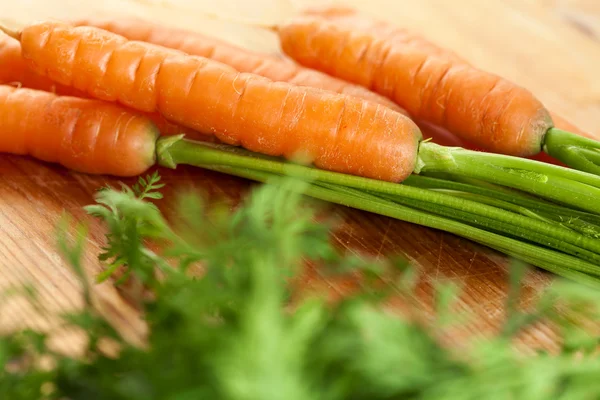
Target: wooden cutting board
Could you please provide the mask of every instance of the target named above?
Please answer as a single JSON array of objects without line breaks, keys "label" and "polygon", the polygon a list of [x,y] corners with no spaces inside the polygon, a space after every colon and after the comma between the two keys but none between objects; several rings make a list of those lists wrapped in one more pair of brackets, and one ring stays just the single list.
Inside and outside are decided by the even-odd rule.
[{"label": "wooden cutting board", "polygon": [[[419,32],[434,41],[459,53],[474,64],[518,82],[538,95],[551,109],[564,115],[583,128],[592,131],[600,126],[600,80],[595,72],[600,64],[600,3],[594,0],[545,1],[541,0],[463,0],[459,2],[440,0],[353,0],[344,3]],[[2,155],[0,159],[0,289],[24,283],[34,284],[48,309],[59,311],[80,305],[79,286],[58,253],[55,244],[55,226],[64,212],[70,213],[90,225],[86,263],[89,273],[94,276],[100,269],[95,259],[103,240],[102,226],[82,212],[82,206],[92,203],[94,191],[105,184],[117,184],[118,180],[106,177],[91,177],[29,159]],[[343,224],[333,238],[347,251],[385,257],[407,257],[424,274],[416,296],[428,316],[431,311],[431,287],[441,280],[450,278],[464,286],[464,292],[458,302],[459,309],[470,310],[476,316],[466,330],[457,333],[452,339],[460,342],[466,335],[481,334],[502,324],[509,260],[500,254],[452,235],[391,219],[332,205],[330,213],[342,217]],[[311,1],[304,0],[221,0],[217,2],[185,0],[21,0],[0,2],[0,23],[15,27],[40,19],[78,17],[94,14],[124,14],[150,18],[163,23],[214,35],[254,50],[278,52],[275,35],[250,25],[277,23]],[[176,171],[160,170],[167,187],[161,209],[169,213],[175,192],[192,187],[203,190],[211,195],[240,200],[252,184],[244,180],[193,168],[180,168]],[[144,333],[144,326],[137,314],[108,282],[94,288],[103,308],[121,330],[134,340]],[[50,327],[53,319],[37,315],[22,301],[13,301],[0,309],[0,330],[26,324],[39,327]],[[549,274],[535,269],[526,278],[523,304],[528,305],[552,278]],[[523,335],[523,343],[537,347],[552,347],[552,331],[541,325]],[[309,287],[327,289],[333,296],[342,294],[347,286],[328,281],[315,270],[314,277],[306,282]],[[76,337],[61,338],[59,343],[69,349],[76,348]]]}]

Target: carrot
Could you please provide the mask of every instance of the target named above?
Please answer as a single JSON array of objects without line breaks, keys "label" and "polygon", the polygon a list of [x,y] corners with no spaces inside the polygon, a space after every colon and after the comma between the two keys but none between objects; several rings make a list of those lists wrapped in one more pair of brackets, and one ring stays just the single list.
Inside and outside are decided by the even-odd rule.
[{"label": "carrot", "polygon": [[[521,258],[548,270],[588,282],[598,273],[596,264],[600,259],[600,246],[596,240],[564,228],[481,203],[416,186],[401,185],[330,172],[259,157],[227,146],[183,140],[177,136],[160,138],[156,129],[148,119],[114,105],[95,100],[59,96],[48,92],[0,85],[0,132],[11,132],[0,136],[0,151],[17,154],[28,154],[47,161],[57,162],[76,170],[91,173],[106,173],[128,176],[143,172],[152,165],[155,157],[160,165],[172,167],[184,163],[265,182],[286,173],[316,182],[305,186],[303,193],[316,198],[455,233]],[[538,202],[534,199],[527,199],[528,207],[540,206],[551,212],[550,218],[557,218],[568,226],[570,219],[597,220],[596,216]],[[420,182],[425,186],[444,183],[452,188],[453,181]],[[492,189],[486,189],[488,193],[503,194]],[[297,190],[296,186],[285,185],[288,189]]]},{"label": "carrot", "polygon": [[[440,47],[425,39],[406,30],[378,20],[364,17],[359,15],[355,9],[347,7],[333,6],[307,8],[302,14],[324,17],[331,20],[335,20],[337,24],[344,25],[348,27],[360,27],[361,30],[368,33],[375,39],[388,40],[397,40],[401,43],[415,46],[429,54],[433,54],[438,57],[451,60],[455,62],[469,63],[448,49]],[[568,131],[593,139],[598,139],[596,136],[579,128],[554,112],[549,111],[555,127]]]},{"label": "carrot", "polygon": [[[181,50],[189,54],[210,58],[231,66],[241,72],[249,72],[264,76],[275,81],[284,81],[298,85],[318,88],[353,95],[388,106],[404,113],[407,113],[390,100],[364,88],[313,70],[301,67],[287,59],[282,59],[254,53],[221,40],[194,32],[168,27],[138,18],[123,17],[114,19],[91,18],[76,21],[74,25],[85,26],[94,26],[123,36],[131,40],[143,41]],[[415,120],[425,137],[432,137],[438,144],[475,148],[464,140],[449,132],[424,121]],[[326,9],[333,14],[343,13],[349,9]]]},{"label": "carrot", "polygon": [[[91,18],[76,21],[74,25],[85,26],[94,26],[120,35],[132,40],[142,41],[181,50],[189,54],[210,58],[231,66],[241,72],[249,72],[264,76],[275,81],[280,81],[353,95],[368,100],[385,105],[398,111],[407,113],[390,100],[364,88],[313,70],[301,67],[288,59],[282,59],[255,53],[216,38],[185,30],[169,27],[141,19],[130,17],[122,17],[113,19]],[[415,120],[425,137],[430,137],[440,144],[473,148],[468,143],[451,133],[424,121]],[[341,8],[334,13],[344,12]]]},{"label": "carrot", "polygon": [[120,176],[135,176],[145,171],[155,163],[155,146],[158,130],[150,121],[137,113],[129,112],[118,106],[97,100],[58,96],[50,92],[0,85],[0,152],[21,155],[29,155],[44,161],[56,163],[77,171],[94,174],[108,174]]},{"label": "carrot", "polygon": [[[421,142],[420,130],[409,118],[386,107],[351,96],[274,81],[253,74],[241,73],[228,66],[218,62],[143,42],[128,41],[123,37],[98,28],[73,26],[61,23],[47,22],[32,25],[13,35],[20,39],[24,58],[31,69],[101,100],[116,101],[125,106],[144,112],[159,112],[168,119],[201,132],[213,134],[224,143],[243,147],[254,152],[291,159],[300,154],[317,167],[326,170],[392,182],[404,181],[412,172],[420,174],[448,174],[477,179],[518,189],[600,214],[596,199],[600,196],[600,177],[589,174],[523,159],[440,146],[430,142]],[[185,142],[169,146],[163,141],[161,165],[173,166],[180,162],[196,165],[218,165],[219,161]],[[264,161],[254,155],[254,166],[262,165]]]},{"label": "carrot", "polygon": [[33,88],[49,91],[54,91],[56,84],[47,78],[32,71],[26,67],[24,59],[21,56],[21,48],[19,42],[7,35],[0,33],[0,83],[5,84],[12,84],[19,85],[25,82]]},{"label": "carrot", "polygon": [[[110,19],[92,18],[77,20],[74,25],[93,26],[121,35],[131,40],[143,41],[181,50],[189,54],[210,58],[232,66],[239,71],[255,73],[276,81],[286,81],[291,83],[349,94],[395,108],[399,108],[396,104],[385,98],[363,88],[315,71],[301,67],[289,61],[254,53],[222,40],[195,32],[169,27],[135,17],[123,17]],[[413,44],[434,50],[437,55],[463,61],[454,53],[439,47],[402,29],[392,27],[388,24],[371,23],[368,29],[393,32],[399,39],[410,37]],[[424,121],[415,120],[417,124],[424,134],[433,137],[436,142],[441,144],[480,149],[448,132]],[[329,7],[307,9],[304,14],[334,17],[356,15],[356,10],[348,7]],[[593,138],[591,135],[575,127],[562,118],[552,115],[556,127]],[[547,162],[557,162],[545,155],[541,155],[535,158]]]},{"label": "carrot", "polygon": [[136,110],[152,113],[158,112],[168,119],[203,133],[214,133],[219,140],[265,154],[292,158],[303,152],[316,166],[326,169],[392,181],[401,181],[413,171],[421,132],[410,119],[386,107],[350,96],[268,80],[253,74],[241,73],[221,63],[143,42],[128,41],[123,37],[98,28],[72,26],[59,23],[41,23],[25,28],[21,35],[23,56],[34,71],[45,74],[58,83],[69,86],[101,100],[114,101]]},{"label": "carrot", "polygon": [[[413,38],[409,35],[401,36],[396,28],[353,14],[346,14],[332,18],[324,18],[315,13],[301,16],[282,26],[279,31],[283,51],[301,64],[324,71],[370,88],[391,98],[403,106],[413,115],[427,120],[461,134],[468,140],[493,151],[527,157],[540,151],[543,134],[551,127],[551,118],[540,103],[527,92],[514,87],[492,75],[476,70],[461,63],[456,64],[442,51],[433,51],[431,47],[423,48],[421,40],[413,47]],[[522,116],[518,118],[510,118],[510,112],[519,112]],[[506,103],[507,94],[513,99],[512,103]],[[524,132],[514,136],[512,132]],[[393,38],[389,41],[384,40],[389,36]]]},{"label": "carrot", "polygon": [[[532,156],[544,151],[570,166],[600,175],[600,161],[590,149],[600,149],[599,142],[554,127],[553,115],[527,90],[497,76],[475,68],[454,55],[416,36],[382,22],[351,12],[321,12],[312,10],[281,25],[278,30],[282,48],[286,54],[301,64],[359,84],[394,100],[408,111],[411,116],[443,127],[478,147],[494,152],[524,157]],[[561,121],[561,127],[569,127]]]},{"label": "carrot", "polygon": [[313,70],[302,67],[288,59],[282,59],[250,51],[218,39],[182,29],[172,28],[134,17],[110,18],[109,19],[91,18],[76,21],[74,25],[85,26],[94,26],[123,36],[130,40],[141,41],[179,50],[189,54],[209,58],[230,66],[241,72],[252,73],[263,76],[271,80],[291,83],[296,85],[313,87],[358,97],[387,106],[397,111],[404,112],[399,106],[385,97],[377,94],[364,88]]},{"label": "carrot", "polygon": [[[147,118],[103,102],[6,87],[7,94],[0,104],[0,131],[12,133],[2,138],[0,150],[18,154],[28,154],[82,171],[127,175],[141,172],[158,160],[159,165],[175,168],[179,164],[188,164],[262,181],[288,175],[313,181],[306,193],[317,198],[456,233],[553,271],[586,280],[582,273],[598,274],[596,265],[600,260],[600,246],[597,240],[570,230],[572,218],[595,221],[600,213],[600,177],[532,161],[441,146],[419,141],[418,129],[408,118],[386,107],[356,98],[310,88],[303,88],[239,72],[217,62],[138,42],[131,42],[109,32],[87,27],[73,28],[66,24],[43,23],[30,26],[19,34],[28,66],[52,76],[61,84],[150,112],[159,111],[174,119],[214,133],[232,143],[269,154],[288,156],[305,150],[323,168],[364,175],[381,175],[397,180],[415,160],[418,151],[419,162],[407,171],[443,173],[478,179],[523,190],[588,212],[576,211],[494,188],[440,180],[442,192],[421,188],[433,184],[427,180],[412,187],[287,163],[223,145],[205,144],[182,139],[178,136],[158,138],[157,129]],[[488,205],[484,193],[505,196],[499,208]],[[443,192],[460,188],[463,198]],[[589,223],[585,234],[595,234],[595,224]],[[468,199],[473,196],[484,199],[483,204]],[[533,214],[532,218],[520,215],[523,211]]]},{"label": "carrot", "polygon": [[[21,55],[21,47],[18,41],[2,33],[0,33],[0,78],[0,84],[6,84],[51,92],[63,95],[78,97],[89,97],[83,93],[72,88],[57,83],[42,75],[36,73],[29,69]],[[149,118],[157,127],[162,134],[167,136],[181,134],[183,133],[192,138],[207,140],[207,136],[176,124],[172,123],[157,113],[146,113],[145,116]]]}]

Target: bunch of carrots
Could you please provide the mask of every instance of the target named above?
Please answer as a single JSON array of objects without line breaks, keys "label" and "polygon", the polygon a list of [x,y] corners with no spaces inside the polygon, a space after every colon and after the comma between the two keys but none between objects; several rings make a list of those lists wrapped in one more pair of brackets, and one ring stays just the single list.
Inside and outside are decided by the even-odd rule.
[{"label": "bunch of carrots", "polygon": [[[548,111],[531,93],[517,85],[466,63],[458,56],[397,27],[373,19],[346,8],[312,9],[275,28],[288,59],[249,52],[219,40],[133,18],[34,23],[17,32],[3,27],[0,44],[0,152],[31,156],[85,173],[127,176],[140,175],[155,164],[173,168],[180,164],[188,164],[265,182],[284,174],[310,182],[306,195],[455,233],[558,274],[592,285],[600,285],[600,152],[600,143]],[[435,132],[455,134],[455,147],[444,147],[422,138]],[[545,152],[570,168],[528,159]],[[488,151],[467,150],[457,144]]]}]

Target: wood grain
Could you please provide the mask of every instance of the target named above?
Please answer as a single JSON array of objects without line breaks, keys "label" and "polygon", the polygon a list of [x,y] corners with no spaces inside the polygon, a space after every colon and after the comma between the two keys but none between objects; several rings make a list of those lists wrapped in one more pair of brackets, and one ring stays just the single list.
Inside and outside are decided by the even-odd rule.
[{"label": "wood grain", "polygon": [[[586,129],[593,130],[600,126],[600,81],[596,73],[600,60],[600,45],[597,39],[598,25],[588,21],[585,29],[572,20],[576,14],[600,18],[600,10],[595,1],[571,0],[560,1],[528,0],[462,0],[461,5],[441,0],[355,0],[344,2],[418,32],[434,41],[458,52],[472,63],[513,80],[532,90],[550,107]],[[92,203],[94,190],[106,184],[118,184],[115,178],[87,176],[29,159],[2,155],[0,161],[0,289],[25,283],[34,284],[43,303],[53,313],[81,305],[77,282],[60,257],[55,246],[55,226],[65,211],[90,225],[86,267],[92,277],[101,269],[94,259],[103,242],[103,228],[81,210],[83,206]],[[342,224],[333,238],[344,251],[381,257],[406,257],[423,272],[416,299],[428,316],[432,310],[431,288],[441,280],[450,279],[461,284],[465,289],[456,307],[472,312],[474,318],[465,330],[454,333],[450,340],[460,344],[466,336],[483,334],[497,328],[502,321],[509,260],[500,254],[452,235],[379,216],[332,205],[329,212],[341,217]],[[277,23],[312,1],[292,0],[222,0],[218,2],[183,0],[160,1],[106,0],[101,2],[88,0],[23,0],[0,3],[0,22],[16,27],[38,19],[79,17],[91,14],[125,14],[157,19],[164,23],[212,34],[252,49],[271,52],[279,51],[276,39],[271,33],[251,25]],[[168,186],[160,208],[167,213],[172,211],[172,199],[179,190],[191,187],[239,201],[252,185],[241,179],[192,168],[180,168],[176,171],[160,170]],[[124,334],[133,339],[143,337],[144,325],[133,309],[109,283],[94,287],[96,296],[105,311]],[[9,329],[23,324],[49,328],[54,322],[48,315],[40,316],[22,301],[13,301],[0,309],[0,329]],[[331,282],[315,269],[303,282],[308,289],[326,290],[333,296],[342,295],[353,286],[353,282]],[[527,276],[522,304],[527,306],[551,280],[550,274],[535,270]],[[525,333],[521,341],[529,347],[553,348],[553,336],[548,327],[540,326]],[[77,350],[77,336],[61,336],[60,345],[67,350]]]}]

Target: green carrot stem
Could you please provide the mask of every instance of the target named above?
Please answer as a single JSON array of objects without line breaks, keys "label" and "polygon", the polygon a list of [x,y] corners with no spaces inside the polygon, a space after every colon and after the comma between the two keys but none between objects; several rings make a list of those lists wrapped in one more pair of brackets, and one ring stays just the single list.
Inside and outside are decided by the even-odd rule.
[{"label": "green carrot stem", "polygon": [[158,159],[161,165],[173,167],[179,164],[187,164],[201,167],[214,166],[239,167],[282,175],[294,176],[308,181],[318,181],[383,194],[387,194],[401,198],[443,206],[477,216],[515,226],[524,235],[531,232],[579,247],[594,253],[600,254],[600,242],[583,236],[562,227],[535,220],[487,205],[453,197],[445,194],[409,186],[332,172],[266,158],[247,151],[229,146],[210,144],[172,138],[159,139]]},{"label": "green carrot stem", "polygon": [[596,239],[600,237],[600,226],[595,225],[575,217],[553,214],[540,211],[536,211],[508,202],[476,194],[455,191],[441,190],[445,193],[455,197],[464,198],[475,202],[492,206],[516,213],[533,219],[560,226],[579,233],[585,236],[594,238]]},{"label": "green carrot stem", "polygon": [[457,192],[470,193],[476,194],[500,200],[524,207],[536,212],[543,213],[556,217],[556,221],[575,220],[588,222],[596,226],[596,230],[600,231],[600,215],[557,204],[553,202],[516,189],[506,187],[476,179],[445,173],[428,173],[427,176],[413,174],[406,179],[403,184],[435,190],[448,190]]},{"label": "green carrot stem", "polygon": [[[422,142],[420,146],[419,157],[423,149],[423,155],[428,158],[439,158],[448,162],[452,162],[452,158],[458,156],[474,162],[483,162],[505,168],[514,169],[520,169],[534,173],[538,173],[544,175],[551,175],[586,184],[600,188],[600,177],[593,174],[533,160],[492,153],[482,152],[469,150],[457,147],[444,147],[431,142]],[[584,139],[597,144],[599,143],[573,134],[569,134],[580,139]],[[475,166],[475,163],[468,166],[471,167]],[[427,160],[422,159],[423,162]]]},{"label": "green carrot stem", "polygon": [[[594,286],[600,289],[600,279],[596,278],[598,271],[597,266],[549,249],[502,236],[446,218],[435,216],[405,207],[398,208],[386,214],[384,210],[389,207],[394,208],[392,204],[380,203],[376,198],[371,201],[379,204],[376,210],[369,210],[367,203],[362,209],[359,205],[363,200],[368,201],[359,191],[356,195],[353,204],[344,204],[351,207],[384,215],[397,219],[418,224],[432,228],[443,230],[461,236],[520,259],[540,268],[545,269],[558,275],[572,279],[579,282]],[[345,192],[352,189],[344,188]],[[336,202],[330,198],[329,202]],[[594,273],[589,276],[588,271]]]},{"label": "green carrot stem", "polygon": [[[368,194],[354,190],[355,194],[350,194],[352,189],[341,187],[344,193],[331,189],[312,184],[302,192],[311,197],[329,202],[362,210],[452,233],[461,236],[492,248],[503,249],[508,249],[514,256],[540,268],[553,272],[557,275],[573,279],[579,282],[600,288],[600,279],[576,271],[595,271],[597,267],[580,259],[558,252],[503,236],[455,221],[416,210],[373,196],[370,199]],[[234,175],[261,182],[269,182],[272,177],[281,175],[246,168],[208,165],[207,169]]]},{"label": "green carrot stem", "polygon": [[440,179],[436,177],[417,175],[412,174],[402,183],[411,186],[432,189],[444,189],[476,194],[500,200],[536,211],[555,214],[566,217],[582,219],[592,223],[600,225],[600,216],[592,213],[579,211],[574,209],[558,205],[519,191],[514,189],[509,189],[485,182],[481,182],[474,179],[454,181],[456,177],[449,174],[444,174],[444,179]]},{"label": "green carrot stem", "polygon": [[524,191],[590,212],[600,214],[600,204],[597,200],[600,196],[600,177],[594,175],[555,166],[530,160],[494,154],[472,151],[459,148],[449,148],[427,142],[421,144],[419,154],[419,167],[415,172],[422,174],[430,172],[446,172],[474,178]]},{"label": "green carrot stem", "polygon": [[[472,213],[440,205],[389,195],[378,195],[365,192],[361,192],[345,187],[324,183],[315,183],[320,186],[356,196],[362,196],[368,199],[384,199],[413,208],[454,220],[458,220],[473,226],[478,226],[487,230],[508,236],[534,242],[546,247],[550,247],[575,256],[596,264],[600,262],[600,254],[595,253],[551,236],[540,234],[528,229],[523,229],[517,226],[480,215],[475,215]],[[594,275],[600,275],[600,266],[592,270],[584,271]]]},{"label": "green carrot stem", "polygon": [[548,223],[555,223],[557,222],[545,217],[540,213],[522,206],[511,203],[506,201],[493,198],[477,194],[458,191],[454,191],[446,189],[432,189],[452,196],[462,198],[491,206],[516,213],[530,218],[539,220]]},{"label": "green carrot stem", "polygon": [[573,168],[593,174],[600,175],[600,142],[569,132],[555,128],[551,128],[546,134],[544,141],[544,151],[551,156],[561,161],[567,165]]},{"label": "green carrot stem", "polygon": [[583,155],[590,161],[597,165],[600,165],[600,151],[597,149],[578,149],[578,152]]},{"label": "green carrot stem", "polygon": [[522,197],[519,193],[508,193],[483,187],[435,178],[413,175],[402,184],[443,192],[456,197],[463,197],[475,201],[518,213],[531,218],[543,220],[547,222],[553,221],[562,226],[580,233],[586,236],[596,238],[600,238],[600,217],[593,214],[578,211],[526,197]]},{"label": "green carrot stem", "polygon": [[[410,175],[403,183],[412,186],[419,186],[418,182],[422,181],[426,182],[433,181],[447,182],[449,184],[463,184],[469,187],[480,189],[487,193],[497,193],[503,197],[501,198],[511,198],[515,197],[522,199],[529,200],[536,203],[543,203],[549,205],[556,205],[556,203],[516,189],[507,187],[476,179],[448,173],[441,173],[429,172],[427,176],[414,174]],[[491,197],[497,197],[496,195]]]},{"label": "green carrot stem", "polygon": [[[408,199],[392,198],[393,201],[404,205],[441,216],[460,221],[473,226],[477,226],[483,229],[500,234],[539,244],[540,245],[558,250],[595,264],[600,266],[600,255],[567,242],[529,230],[520,228],[510,224],[482,216],[476,216],[467,212],[439,205],[432,205],[429,203],[421,202]],[[597,267],[592,270],[586,270],[585,272],[591,274],[600,276],[600,267]]]}]

